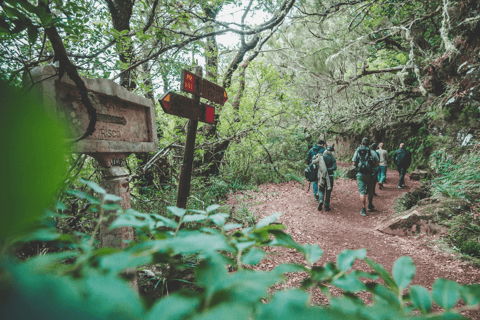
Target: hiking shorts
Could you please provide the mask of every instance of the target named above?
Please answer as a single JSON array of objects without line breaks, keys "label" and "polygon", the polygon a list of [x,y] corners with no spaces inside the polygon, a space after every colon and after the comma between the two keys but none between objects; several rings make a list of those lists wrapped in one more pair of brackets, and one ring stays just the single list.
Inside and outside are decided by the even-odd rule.
[{"label": "hiking shorts", "polygon": [[372,175],[367,174],[369,175],[357,175],[357,184],[359,191],[360,195],[371,194],[375,193],[374,192],[374,181]]}]

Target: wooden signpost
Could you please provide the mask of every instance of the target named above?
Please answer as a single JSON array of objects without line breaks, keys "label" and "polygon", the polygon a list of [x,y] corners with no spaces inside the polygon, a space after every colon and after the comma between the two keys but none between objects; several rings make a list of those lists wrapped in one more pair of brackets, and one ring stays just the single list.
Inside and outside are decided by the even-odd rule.
[{"label": "wooden signpost", "polygon": [[184,158],[180,173],[179,183],[177,195],[177,207],[185,209],[190,190],[191,173],[193,164],[196,135],[198,121],[209,123],[214,123],[215,107],[200,102],[200,97],[221,105],[224,105],[228,98],[224,88],[202,78],[203,72],[201,67],[196,67],[193,73],[182,69],[181,80],[181,91],[191,93],[191,99],[176,93],[170,92],[166,93],[159,101],[165,113],[187,118],[189,119],[186,138]]},{"label": "wooden signpost", "polygon": [[[126,159],[130,153],[152,152],[158,149],[157,131],[155,117],[155,107],[152,101],[134,94],[109,79],[94,79],[82,78],[89,92],[89,97],[97,112],[97,120],[94,133],[86,138],[73,145],[74,152],[87,154],[96,159],[102,168],[103,179],[99,184],[109,193],[121,197],[120,204],[123,209],[130,209],[131,205],[128,172],[124,167]],[[86,108],[82,103],[77,88],[66,75],[59,81],[57,71],[52,65],[34,68],[31,73],[35,84],[34,91],[38,96],[37,101],[46,108],[55,108],[53,114],[59,114],[59,120],[68,124],[68,128],[71,138],[77,138],[84,133],[89,123],[89,118]],[[125,248],[134,237],[134,230],[128,226],[108,231],[108,226],[117,216],[111,213],[109,221],[102,223],[100,227],[100,246],[105,247]]]}]

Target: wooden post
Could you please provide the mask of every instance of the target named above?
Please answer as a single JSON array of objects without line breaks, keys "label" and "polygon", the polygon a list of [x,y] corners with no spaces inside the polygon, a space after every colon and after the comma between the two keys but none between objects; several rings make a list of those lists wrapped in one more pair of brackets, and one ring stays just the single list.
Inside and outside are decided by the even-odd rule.
[{"label": "wooden post", "polygon": [[[196,136],[198,121],[189,119],[188,123],[183,163],[181,167],[177,196],[177,201],[176,205],[177,207],[186,209],[187,199],[189,195],[190,189],[191,177],[194,157],[194,153]],[[203,71],[201,66],[197,66],[194,73],[201,78],[203,75]],[[197,105],[200,105],[200,96],[198,96],[191,94],[192,100],[193,98]]]}]

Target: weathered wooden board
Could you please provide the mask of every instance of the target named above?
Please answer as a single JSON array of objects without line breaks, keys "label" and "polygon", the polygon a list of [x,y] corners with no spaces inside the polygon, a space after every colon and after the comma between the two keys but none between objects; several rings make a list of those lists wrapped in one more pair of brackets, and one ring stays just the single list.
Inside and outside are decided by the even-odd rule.
[{"label": "weathered wooden board", "polygon": [[[135,153],[157,151],[158,143],[156,131],[155,108],[152,101],[134,94],[109,79],[93,79],[83,78],[97,113],[97,120],[94,133],[85,139],[74,144],[74,151],[87,154],[102,153]],[[55,112],[67,125],[70,138],[80,137],[85,132],[89,122],[89,117],[86,109],[81,101],[78,91],[72,81],[66,76],[59,80],[57,74],[57,70],[51,65],[36,68],[31,71],[35,84],[34,89],[38,95],[38,99],[45,107],[56,108]]]}]

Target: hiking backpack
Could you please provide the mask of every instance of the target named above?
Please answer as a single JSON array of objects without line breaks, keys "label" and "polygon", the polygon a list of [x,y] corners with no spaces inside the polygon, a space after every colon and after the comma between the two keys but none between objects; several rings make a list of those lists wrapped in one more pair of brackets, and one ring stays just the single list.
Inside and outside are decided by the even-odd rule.
[{"label": "hiking backpack", "polygon": [[307,181],[312,182],[317,181],[318,169],[317,165],[310,163],[305,170],[305,177]]},{"label": "hiking backpack", "polygon": [[363,146],[358,149],[357,167],[358,173],[365,174],[372,174],[374,168],[373,157],[372,157],[370,149],[367,147]]},{"label": "hiking backpack", "polygon": [[395,164],[398,166],[403,164],[405,158],[407,153],[406,149],[401,148],[396,151]]}]

